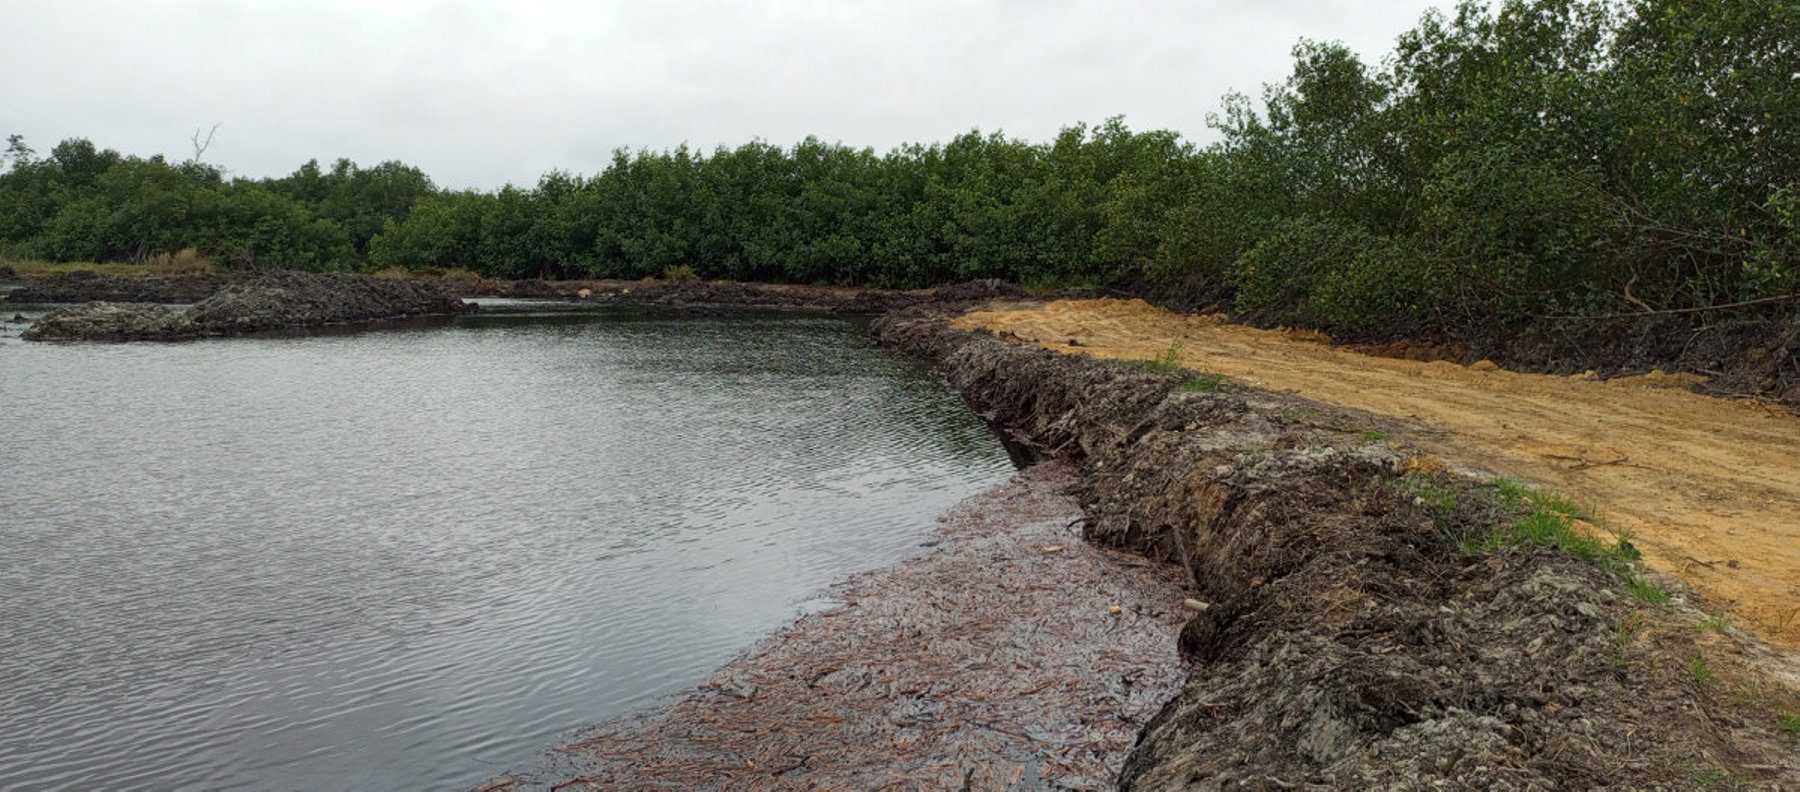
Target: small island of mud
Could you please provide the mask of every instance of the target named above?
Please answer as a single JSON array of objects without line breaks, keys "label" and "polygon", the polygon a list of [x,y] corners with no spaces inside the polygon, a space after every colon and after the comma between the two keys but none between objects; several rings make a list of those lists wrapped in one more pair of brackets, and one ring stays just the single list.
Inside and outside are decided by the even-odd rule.
[{"label": "small island of mud", "polygon": [[49,313],[21,335],[24,340],[74,340],[97,341],[175,340],[201,337],[238,335],[263,331],[379,321],[419,316],[461,314],[476,311],[476,305],[463,301],[438,282],[378,278],[363,275],[273,272],[230,283],[206,298],[184,309],[156,305],[91,302]]}]

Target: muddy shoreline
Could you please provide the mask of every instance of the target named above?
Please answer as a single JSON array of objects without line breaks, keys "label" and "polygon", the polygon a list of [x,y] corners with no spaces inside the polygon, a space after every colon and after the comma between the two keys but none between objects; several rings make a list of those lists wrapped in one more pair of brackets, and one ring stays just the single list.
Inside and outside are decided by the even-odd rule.
[{"label": "muddy shoreline", "polygon": [[[341,275],[327,276],[292,273],[298,277],[354,277],[365,284],[364,289],[399,288],[439,291],[465,298],[496,297],[661,306],[696,316],[737,309],[775,309],[869,316],[931,303],[965,303],[998,298],[1014,299],[1026,296],[1019,287],[996,280],[973,281],[927,289],[902,291],[859,287],[737,282],[593,279],[553,281],[531,279],[514,281],[418,277],[400,279]],[[117,303],[182,304],[203,302],[229,287],[251,283],[272,273],[177,275],[101,275],[85,270],[30,279],[0,297],[0,302],[27,303],[78,303],[94,301]]]},{"label": "muddy shoreline", "polygon": [[[934,555],[852,580],[855,606],[837,615],[809,617],[751,651],[676,704],[583,735],[543,769],[495,781],[498,788],[892,788],[1209,790],[1248,789],[1781,789],[1800,784],[1793,743],[1777,726],[1800,698],[1761,672],[1742,635],[1695,631],[1692,606],[1649,604],[1631,595],[1623,579],[1560,550],[1476,547],[1513,517],[1483,487],[1400,442],[1344,429],[1369,425],[1367,414],[1234,385],[1190,389],[1180,375],[1006,342],[985,333],[951,329],[947,312],[917,308],[882,317],[873,328],[881,342],[935,369],[986,417],[1062,461],[1047,470],[1077,468],[1083,542],[1055,532],[930,585],[900,584],[908,570],[960,552],[949,540]],[[996,687],[991,668],[971,666],[967,627],[997,618],[992,608],[954,604],[958,589],[993,592],[1020,563],[1070,560],[1089,553],[1112,554],[1112,570],[1087,582],[1034,571],[1032,597],[1053,600],[1107,590],[1119,575],[1159,575],[1165,604],[1193,598],[1203,609],[1163,605],[1158,614],[1186,665],[1171,658],[1156,669],[1186,678],[1165,692],[1147,723],[1137,714],[1099,721],[1083,702],[1124,713],[1119,701],[1090,693],[1045,703],[1031,697],[1058,687]],[[1090,747],[1085,764],[1050,764],[1082,731],[1040,739],[1043,720],[1084,726],[1108,747]],[[1061,656],[1092,657],[1080,634],[1041,645],[1017,672],[1037,673]],[[1052,674],[1076,687],[1100,683],[1087,660]],[[1120,596],[1110,593],[1084,607],[1058,607],[1064,626],[1088,624],[1083,613]],[[1024,520],[1031,507],[1004,497],[983,507]],[[835,619],[876,613],[870,626]],[[851,686],[829,682],[853,666]]]},{"label": "muddy shoreline", "polygon": [[1183,689],[1148,725],[1118,779],[1122,789],[1638,789],[1791,788],[1800,780],[1792,738],[1779,725],[1796,704],[1794,691],[1756,669],[1750,636],[1696,631],[1692,600],[1655,604],[1634,596],[1624,579],[1562,551],[1484,543],[1519,516],[1498,503],[1491,490],[1382,433],[1359,432],[1369,415],[1224,382],[1191,386],[1188,376],[1002,341],[986,333],[951,329],[943,316],[913,311],[876,321],[880,339],[931,364],[978,409],[1082,464],[1086,539],[1180,565],[1195,597],[1213,604],[1184,625],[1179,644],[1194,669]]},{"label": "muddy shoreline", "polygon": [[1179,570],[1079,541],[1074,468],[1055,462],[1035,466],[995,489],[968,499],[941,518],[924,554],[888,569],[862,573],[833,588],[838,607],[805,617],[724,667],[682,699],[636,718],[588,730],[554,752],[545,766],[489,783],[489,789],[1088,789],[1108,786],[1146,721],[1178,686],[1183,671],[1173,643],[1184,612]]}]

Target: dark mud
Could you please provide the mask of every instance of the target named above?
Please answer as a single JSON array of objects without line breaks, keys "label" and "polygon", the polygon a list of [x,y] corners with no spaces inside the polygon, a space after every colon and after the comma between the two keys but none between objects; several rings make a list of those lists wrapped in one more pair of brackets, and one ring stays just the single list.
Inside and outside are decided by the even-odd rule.
[{"label": "dark mud", "polygon": [[671,307],[689,313],[704,314],[714,310],[751,309],[776,309],[824,312],[842,315],[876,315],[927,304],[967,305],[994,299],[1018,299],[1026,295],[1018,286],[990,278],[928,289],[904,291],[851,287],[690,280],[684,281],[649,280],[481,281],[464,285],[465,294],[537,299],[553,299]]},{"label": "dark mud", "polygon": [[467,313],[476,310],[437,283],[377,278],[359,275],[275,272],[237,281],[183,310],[159,305],[129,305],[94,301],[49,313],[20,336],[27,340],[76,340],[99,341],[172,340],[210,336],[222,336],[325,325],[370,322],[418,316]]},{"label": "dark mud", "polygon": [[94,301],[130,303],[184,304],[197,302],[211,296],[233,280],[231,276],[219,274],[202,274],[155,276],[120,276],[102,275],[89,271],[74,271],[32,280],[4,295],[6,301],[17,303],[72,303]]},{"label": "dark mud", "polygon": [[[1649,607],[1626,593],[1622,579],[1554,550],[1466,550],[1510,518],[1482,488],[1395,444],[1339,430],[1370,421],[1291,397],[1228,386],[1209,393],[1178,390],[1179,379],[1122,363],[1061,354],[946,328],[940,318],[922,312],[883,318],[874,327],[883,340],[936,366],[979,410],[1083,464],[1082,506],[1088,514],[1087,539],[1179,565],[1197,597],[1213,605],[1183,627],[1180,648],[1195,666],[1184,688],[1146,728],[1117,780],[1124,789],[1619,789],[1796,788],[1796,745],[1776,730],[1781,708],[1794,706],[1793,691],[1734,664],[1735,653],[1695,641],[1692,616]],[[1735,682],[1723,684],[1711,672],[1728,666]]]},{"label": "dark mud", "polygon": [[806,617],[722,669],[684,699],[639,719],[592,730],[556,752],[554,763],[534,773],[498,780],[491,789],[1090,789],[1108,786],[1141,727],[1178,685],[1183,671],[1173,641],[1184,611],[1178,569],[1079,541],[1072,467],[1048,462],[993,490],[965,501],[943,518],[926,554],[890,569],[857,575],[832,592],[842,606]]}]

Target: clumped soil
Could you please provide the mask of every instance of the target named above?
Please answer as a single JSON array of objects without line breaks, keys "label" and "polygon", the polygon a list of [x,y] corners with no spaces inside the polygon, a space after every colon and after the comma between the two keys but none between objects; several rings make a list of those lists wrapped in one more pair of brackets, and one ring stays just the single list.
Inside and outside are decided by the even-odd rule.
[{"label": "clumped soil", "polygon": [[6,294],[4,300],[16,303],[66,303],[96,301],[129,303],[187,304],[206,299],[232,281],[231,276],[220,274],[198,274],[155,276],[113,276],[78,270],[32,280]]},{"label": "clumped soil", "polygon": [[1479,552],[1470,548],[1513,518],[1485,486],[1455,475],[1443,463],[1369,430],[1374,416],[1228,383],[1206,392],[1180,388],[1184,375],[1015,344],[946,326],[937,316],[914,312],[877,321],[883,340],[926,359],[993,420],[1022,430],[1054,450],[1084,460],[1081,494],[1089,540],[1178,564],[1207,609],[1188,621],[1178,641],[1193,670],[1182,689],[1145,728],[1117,780],[1129,790],[1372,789],[1617,789],[1790,788],[1800,781],[1796,744],[1779,732],[1783,709],[1795,706],[1793,690],[1759,672],[1739,633],[1695,631],[1697,613],[1651,607],[1627,594],[1623,580],[1560,551],[1524,548]]},{"label": "clumped soil", "polygon": [[1443,361],[1373,357],[1327,343],[1316,333],[1258,329],[1225,322],[1220,315],[1178,315],[1135,300],[1085,300],[998,307],[957,318],[959,328],[984,327],[1014,339],[1065,352],[1120,359],[1156,358],[1178,343],[1183,365],[1248,384],[1366,411],[1366,416],[1338,428],[1401,435],[1461,469],[1490,472],[1534,483],[1587,505],[1612,529],[1630,532],[1651,568],[1682,579],[1766,640],[1800,650],[1800,464],[1800,418],[1774,404],[1716,398],[1688,391],[1701,377],[1659,373],[1606,380],[1593,375],[1553,376],[1506,371],[1485,360],[1465,366]]},{"label": "clumped soil", "polygon": [[465,293],[493,296],[667,306],[692,314],[704,315],[717,310],[751,308],[821,311],[842,315],[875,315],[927,304],[971,305],[993,299],[1022,299],[1026,293],[1015,285],[995,279],[976,280],[934,288],[905,291],[855,287],[689,280],[647,280],[632,281],[618,280],[561,280],[479,281],[464,288]]},{"label": "clumped soil", "polygon": [[261,331],[386,320],[417,316],[467,313],[476,310],[438,283],[378,278],[363,275],[274,272],[233,282],[204,299],[182,310],[156,305],[90,302],[46,314],[20,336],[27,340],[87,340],[100,341],[171,340],[209,336],[237,335]]},{"label": "clumped soil", "polygon": [[494,781],[487,789],[725,789],[732,790],[1091,789],[1109,786],[1138,732],[1183,678],[1174,640],[1184,612],[1179,569],[1080,541],[1073,467],[1045,462],[944,515],[926,554],[889,569],[859,574],[832,591],[840,606],[805,617],[720,670],[681,700],[643,717],[591,730],[555,752],[541,769]]}]

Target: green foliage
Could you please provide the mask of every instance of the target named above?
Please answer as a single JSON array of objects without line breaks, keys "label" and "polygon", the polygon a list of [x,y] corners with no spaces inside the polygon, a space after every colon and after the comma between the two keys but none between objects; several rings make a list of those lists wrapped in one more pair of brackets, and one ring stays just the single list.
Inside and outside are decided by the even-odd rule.
[{"label": "green foliage", "polygon": [[1225,375],[1214,373],[1201,373],[1192,376],[1177,389],[1184,392],[1212,393],[1229,380]]},{"label": "green foliage", "polygon": [[1551,493],[1541,493],[1515,480],[1497,477],[1491,483],[1495,499],[1501,507],[1515,515],[1512,523],[1499,529],[1474,547],[1478,550],[1494,550],[1517,546],[1552,547],[1566,551],[1586,562],[1619,576],[1629,594],[1645,603],[1665,608],[1671,606],[1672,596],[1656,582],[1640,574],[1631,563],[1640,556],[1626,534],[1619,534],[1611,544],[1603,541],[1576,527],[1576,521],[1587,519],[1586,511],[1565,497]]},{"label": "green foliage", "polygon": [[1778,715],[1777,728],[1790,739],[1800,739],[1800,714],[1792,711],[1784,711]]},{"label": "green foliage", "polygon": [[1696,653],[1689,659],[1689,666],[1690,674],[1696,685],[1703,686],[1707,685],[1715,676],[1715,671],[1702,654]]},{"label": "green foliage", "polygon": [[1150,372],[1166,374],[1179,374],[1183,372],[1181,352],[1183,343],[1175,340],[1161,356],[1151,359],[1125,361],[1130,365]]},{"label": "green foliage", "polygon": [[72,138],[41,155],[15,134],[0,157],[0,247],[13,257],[133,262],[191,247],[229,267],[468,269],[489,277],[651,277],[685,265],[696,277],[916,287],[989,276],[1038,285],[1101,284],[1138,273],[1279,322],[1356,332],[1385,328],[1466,336],[1541,317],[1700,308],[1795,294],[1800,287],[1800,46],[1800,5],[1759,0],[1501,0],[1427,13],[1376,67],[1338,43],[1300,42],[1288,78],[1264,89],[1260,103],[1234,93],[1210,119],[1219,142],[1199,148],[1169,130],[1133,131],[1119,118],[1068,127],[1041,144],[973,130],[938,144],[907,144],[884,153],[808,138],[786,149],[760,141],[714,150],[618,151],[599,174],[547,173],[536,185],[485,192],[442,191],[411,165],[308,162],[281,179],[228,179],[206,164],[134,158]]}]

